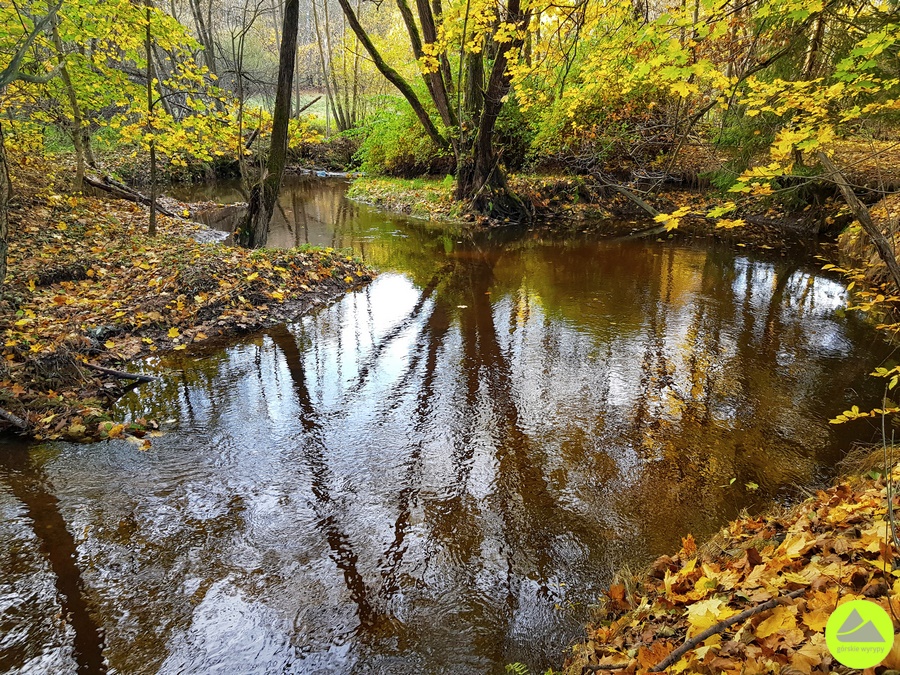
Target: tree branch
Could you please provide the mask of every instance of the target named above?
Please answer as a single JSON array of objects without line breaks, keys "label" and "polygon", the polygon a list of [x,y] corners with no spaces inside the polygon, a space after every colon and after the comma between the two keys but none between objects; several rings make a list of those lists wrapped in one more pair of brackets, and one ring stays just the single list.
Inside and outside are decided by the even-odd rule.
[{"label": "tree branch", "polygon": [[23,44],[17,50],[11,61],[0,73],[0,89],[17,79],[24,79],[19,71],[26,52],[37,37],[50,23],[55,17],[62,4],[62,0],[59,0],[57,4],[51,8],[47,15],[37,22]]},{"label": "tree branch", "polygon": [[804,587],[773,599],[728,618],[716,624],[687,641],[680,647],[672,652],[661,661],[651,668],[647,672],[661,672],[676,662],[686,653],[712,636],[722,632],[727,628],[743,621],[759,613],[773,608],[789,599],[797,598],[805,593],[808,589]]}]

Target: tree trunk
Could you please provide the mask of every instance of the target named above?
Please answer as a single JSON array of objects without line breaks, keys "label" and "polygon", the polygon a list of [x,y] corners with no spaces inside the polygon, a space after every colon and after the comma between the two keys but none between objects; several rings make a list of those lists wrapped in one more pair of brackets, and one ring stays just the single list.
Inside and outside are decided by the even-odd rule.
[{"label": "tree trunk", "polygon": [[147,125],[148,131],[151,136],[149,149],[150,159],[149,229],[147,233],[151,236],[156,236],[156,152],[153,122],[154,96],[153,81],[153,48],[151,29],[151,0],[145,0],[146,29],[145,44],[147,63],[147,96],[148,114]]},{"label": "tree trunk", "polygon": [[85,132],[83,118],[77,99],[76,93],[66,65],[63,47],[57,26],[57,19],[52,22],[52,37],[60,69],[60,73],[71,109],[73,118],[73,126],[71,130],[71,134],[76,156],[76,166],[75,189],[81,191],[85,173],[85,153],[84,142]]},{"label": "tree trunk", "polygon": [[854,215],[868,235],[889,272],[896,289],[900,289],[900,265],[897,260],[890,242],[872,220],[869,210],[858,198],[842,173],[824,152],[818,151],[818,157],[827,173],[826,177],[830,178],[836,182],[841,192]]},{"label": "tree trunk", "polygon": [[284,19],[280,49],[279,70],[274,111],[272,136],[266,170],[260,181],[252,188],[248,209],[239,227],[239,239],[242,245],[255,249],[266,245],[269,222],[277,200],[287,156],[288,136],[294,67],[296,61],[297,39],[299,23],[299,0],[287,0],[285,4]]},{"label": "tree trunk", "polygon": [[[531,213],[520,199],[509,190],[500,162],[500,157],[493,144],[495,126],[510,86],[507,54],[522,47],[524,40],[517,36],[509,45],[505,44],[497,51],[484,95],[483,106],[471,155],[465,158],[461,149],[457,178],[457,200],[468,201],[472,210],[492,217],[520,221],[530,220]],[[522,26],[526,26],[531,12],[520,10],[520,0],[510,0],[508,6],[507,21]]]},{"label": "tree trunk", "polygon": [[8,207],[11,194],[11,184],[9,176],[2,126],[0,122],[0,289],[2,289],[5,280],[7,269],[7,259],[9,228]]},{"label": "tree trunk", "polygon": [[352,29],[369,54],[377,68],[387,80],[397,88],[408,102],[431,140],[441,149],[450,148],[450,144],[441,134],[411,87],[398,72],[389,66],[384,60],[361,25],[348,0],[338,0],[343,12]]}]

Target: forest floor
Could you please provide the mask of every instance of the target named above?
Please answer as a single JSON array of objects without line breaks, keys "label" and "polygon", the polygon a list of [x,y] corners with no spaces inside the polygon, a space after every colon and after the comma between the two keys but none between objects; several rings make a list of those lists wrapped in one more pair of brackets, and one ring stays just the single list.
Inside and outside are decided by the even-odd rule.
[{"label": "forest floor", "polygon": [[[779,673],[786,675],[859,672],[841,666],[828,652],[824,632],[827,620],[838,604],[861,598],[877,603],[893,617],[895,629],[900,628],[900,574],[895,567],[898,550],[890,535],[888,483],[880,450],[859,453],[854,477],[845,478],[790,509],[758,516],[745,516],[730,523],[712,541],[700,547],[689,534],[678,554],[660,557],[641,576],[622,578],[608,588],[595,622],[588,626],[587,640],[573,647],[564,669],[565,675],[580,675],[587,672],[635,674],[652,672],[728,674]],[[886,659],[877,667],[863,671],[869,675],[895,673],[900,666],[900,641],[896,641]],[[892,492],[892,509],[900,508],[900,498]],[[890,481],[900,480],[900,469],[895,465]],[[682,644],[691,647],[676,655]],[[695,638],[710,630],[703,641]]]},{"label": "forest floor", "polygon": [[251,250],[194,240],[206,228],[185,218],[158,217],[158,236],[148,237],[149,210],[130,202],[72,194],[63,176],[70,176],[69,166],[54,166],[46,160],[15,158],[11,168],[14,196],[10,211],[10,243],[8,279],[0,297],[0,336],[3,342],[0,363],[0,428],[16,429],[36,439],[94,440],[123,435],[142,437],[155,426],[152,420],[141,420],[127,427],[109,418],[107,407],[136,382],[96,368],[120,369],[144,356],[250,331],[292,319],[370,281],[374,273],[350,253],[310,247],[288,250]]}]

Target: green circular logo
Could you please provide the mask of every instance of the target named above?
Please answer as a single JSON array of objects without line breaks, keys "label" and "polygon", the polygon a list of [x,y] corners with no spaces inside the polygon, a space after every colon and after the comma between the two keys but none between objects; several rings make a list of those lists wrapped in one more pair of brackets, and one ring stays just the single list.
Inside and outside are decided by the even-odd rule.
[{"label": "green circular logo", "polygon": [[840,605],[830,616],[825,629],[826,643],[830,653],[842,664],[851,668],[863,669],[875,666],[885,658],[892,648],[894,637],[893,625],[891,619],[885,610],[876,603],[865,600],[853,600]]}]

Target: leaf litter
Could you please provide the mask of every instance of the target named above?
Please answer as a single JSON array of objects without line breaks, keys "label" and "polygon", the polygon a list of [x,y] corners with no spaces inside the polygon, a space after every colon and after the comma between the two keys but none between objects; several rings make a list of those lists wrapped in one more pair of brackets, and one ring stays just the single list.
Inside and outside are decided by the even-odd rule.
[{"label": "leaf litter", "polygon": [[[874,473],[832,486],[780,515],[747,516],[731,522],[711,543],[699,549],[691,534],[684,538],[679,553],[658,558],[641,578],[611,584],[599,609],[598,620],[588,627],[588,640],[574,647],[565,667],[565,673],[600,672],[635,674],[654,672],[730,675],[764,673],[807,675],[854,671],[839,664],[827,651],[824,632],[828,618],[839,604],[863,598],[881,605],[893,618],[895,630],[900,629],[900,565],[887,507],[888,484],[885,477]],[[882,664],[864,672],[886,674],[900,670],[900,641]],[[710,628],[716,632],[675,659],[670,657],[679,647]],[[718,631],[730,619],[753,608],[765,609]],[[900,468],[893,468],[892,481],[900,480]],[[900,507],[894,490],[891,508]]]}]

